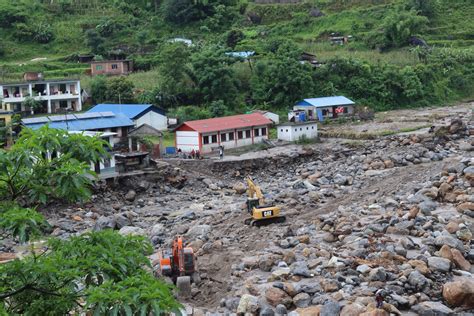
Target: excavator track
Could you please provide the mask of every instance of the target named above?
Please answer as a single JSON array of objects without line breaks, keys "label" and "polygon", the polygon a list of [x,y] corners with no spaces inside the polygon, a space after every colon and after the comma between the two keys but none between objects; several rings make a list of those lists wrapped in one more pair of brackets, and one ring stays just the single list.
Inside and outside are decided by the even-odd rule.
[{"label": "excavator track", "polygon": [[286,217],[284,216],[278,216],[280,217],[275,217],[266,219],[254,220],[253,218],[249,218],[245,219],[244,223],[247,225],[249,225],[257,227],[265,226],[276,223],[282,223],[286,221]]}]

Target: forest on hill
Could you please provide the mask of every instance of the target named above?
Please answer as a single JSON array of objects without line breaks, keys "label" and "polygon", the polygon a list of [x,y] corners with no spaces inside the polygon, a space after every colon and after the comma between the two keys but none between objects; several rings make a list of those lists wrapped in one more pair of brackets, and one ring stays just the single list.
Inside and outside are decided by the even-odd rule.
[{"label": "forest on hill", "polygon": [[[258,108],[283,112],[296,101],[303,98],[333,95],[345,95],[376,110],[381,110],[442,104],[472,97],[474,93],[474,21],[474,2],[470,0],[305,0],[294,3],[259,3],[242,0],[24,0],[16,1],[0,0],[0,81],[18,80],[24,71],[42,71],[46,78],[78,77],[95,102],[117,102],[120,94],[122,102],[154,103],[183,119],[203,118],[243,112]],[[92,77],[84,75],[89,66],[78,62],[78,55],[93,53],[96,60],[126,58],[134,61],[136,72],[126,77]],[[347,39],[340,46],[329,39],[335,36]],[[303,52],[312,57],[312,62],[302,60]],[[232,52],[252,52],[250,58]]]}]

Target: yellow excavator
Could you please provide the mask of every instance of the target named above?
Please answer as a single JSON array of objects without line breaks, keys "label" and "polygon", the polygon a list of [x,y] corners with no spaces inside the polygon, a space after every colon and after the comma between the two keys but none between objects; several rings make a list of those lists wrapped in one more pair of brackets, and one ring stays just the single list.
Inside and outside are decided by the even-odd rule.
[{"label": "yellow excavator", "polygon": [[247,205],[247,209],[251,216],[245,220],[245,224],[259,227],[261,226],[268,225],[274,223],[281,223],[286,220],[285,216],[280,216],[280,207],[273,205],[266,205],[264,197],[260,187],[256,185],[249,176],[246,180],[248,187],[247,194],[248,192]]}]

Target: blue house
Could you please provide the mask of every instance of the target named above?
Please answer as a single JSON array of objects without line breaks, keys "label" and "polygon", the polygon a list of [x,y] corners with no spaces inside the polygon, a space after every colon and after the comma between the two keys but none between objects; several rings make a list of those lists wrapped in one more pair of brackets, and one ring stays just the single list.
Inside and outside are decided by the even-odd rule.
[{"label": "blue house", "polygon": [[355,102],[343,96],[334,96],[330,97],[312,98],[301,100],[295,104],[292,112],[289,113],[289,121],[296,121],[315,120],[324,121],[324,119],[334,119],[340,117],[349,116],[354,114],[354,110]]},{"label": "blue house", "polygon": [[168,119],[165,113],[165,111],[151,104],[98,104],[86,112],[88,113],[111,112],[117,115],[122,115],[133,121],[135,127],[139,127],[144,124],[146,124],[158,130],[162,131],[168,129]]}]

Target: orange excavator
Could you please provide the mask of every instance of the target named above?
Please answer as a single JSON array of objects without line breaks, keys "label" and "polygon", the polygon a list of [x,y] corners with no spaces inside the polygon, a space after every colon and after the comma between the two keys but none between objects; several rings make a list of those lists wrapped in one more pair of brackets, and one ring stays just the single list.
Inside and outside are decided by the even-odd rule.
[{"label": "orange excavator", "polygon": [[175,285],[177,286],[179,295],[182,296],[189,296],[191,291],[191,282],[198,282],[198,275],[196,271],[196,266],[195,262],[196,260],[193,249],[189,247],[184,247],[183,237],[177,235],[173,241],[173,246],[171,250],[169,249],[162,250],[159,254],[160,270],[162,276],[170,277]]}]

